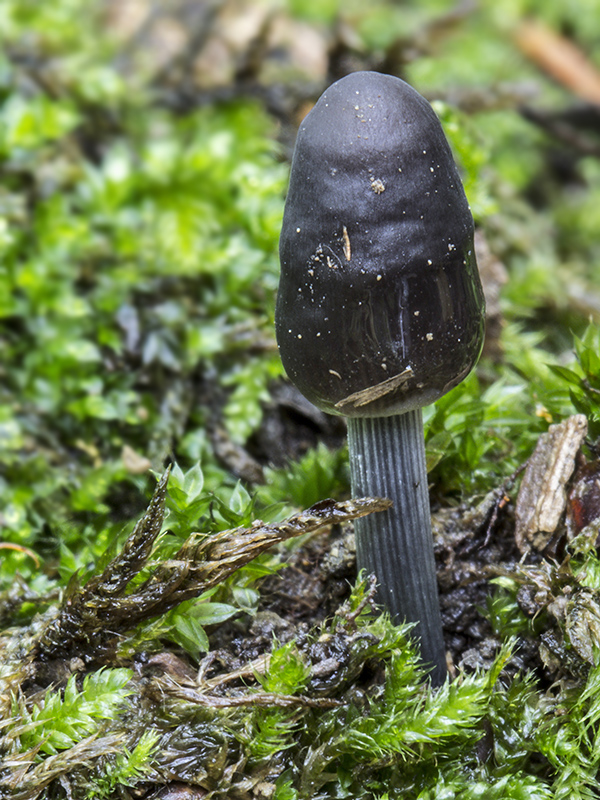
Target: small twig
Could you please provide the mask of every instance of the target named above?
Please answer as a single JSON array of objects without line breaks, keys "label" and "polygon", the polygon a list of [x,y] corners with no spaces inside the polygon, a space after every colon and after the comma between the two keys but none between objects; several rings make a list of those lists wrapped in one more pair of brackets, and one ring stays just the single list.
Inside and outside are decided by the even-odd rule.
[{"label": "small twig", "polygon": [[168,677],[162,677],[153,681],[149,688],[150,693],[155,694],[156,691],[162,698],[167,697],[171,699],[182,700],[192,704],[204,707],[219,709],[237,707],[259,706],[269,708],[292,708],[296,707],[323,708],[332,708],[344,705],[341,701],[330,698],[311,698],[299,695],[289,695],[265,692],[260,692],[233,697],[225,697],[206,694],[193,689],[182,686]]},{"label": "small twig", "polygon": [[478,549],[483,549],[489,545],[500,511],[507,506],[510,501],[510,497],[501,488],[496,497],[492,512],[487,526],[483,543],[479,547]]},{"label": "small twig", "polygon": [[594,64],[575,43],[538,21],[528,20],[520,25],[515,35],[516,42],[523,53],[559,83],[584,99],[596,104],[600,102],[600,73]]},{"label": "small twig", "polygon": [[508,493],[513,487],[515,482],[518,477],[527,467],[528,461],[525,461],[503,482],[496,492],[496,496],[492,512],[486,528],[484,540],[478,549],[482,549],[488,546],[495,526],[499,516],[499,512],[507,506],[510,501]]},{"label": "small twig", "polygon": [[236,670],[208,679],[204,677],[208,668],[214,660],[211,657],[214,653],[209,653],[202,662],[198,673],[197,682],[200,687],[206,687],[214,689],[224,684],[241,679],[250,678],[257,674],[264,674],[268,668],[270,660],[270,653],[263,655],[251,662]]},{"label": "small twig", "polygon": [[19,552],[23,553],[29,557],[34,561],[35,566],[39,569],[41,565],[41,563],[37,555],[30,549],[24,546],[13,543],[2,542],[0,544],[0,548],[5,549],[10,549]]}]

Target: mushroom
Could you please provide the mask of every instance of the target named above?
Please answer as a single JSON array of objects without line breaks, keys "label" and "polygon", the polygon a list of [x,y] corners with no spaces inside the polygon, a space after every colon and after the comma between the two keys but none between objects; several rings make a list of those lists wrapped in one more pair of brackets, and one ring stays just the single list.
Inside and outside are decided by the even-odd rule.
[{"label": "mushroom", "polygon": [[352,494],[385,496],[394,500],[392,509],[356,521],[357,565],[378,578],[378,599],[396,621],[414,622],[423,661],[431,667],[431,681],[438,686],[447,675],[433,548],[421,408],[435,401],[464,379],[480,356],[484,329],[484,300],[475,258],[473,220],[455,162],[437,116],[427,101],[402,79],[374,72],[355,72],[330,85],[301,124],[294,153],[280,241],[281,276],[276,305],[276,334],[282,361],[289,378],[311,402],[326,412],[347,416]]}]

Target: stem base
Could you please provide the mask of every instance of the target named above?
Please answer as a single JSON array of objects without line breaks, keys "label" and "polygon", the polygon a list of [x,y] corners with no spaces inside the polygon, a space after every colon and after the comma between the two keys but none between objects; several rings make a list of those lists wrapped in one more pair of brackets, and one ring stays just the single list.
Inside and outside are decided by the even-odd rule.
[{"label": "stem base", "polygon": [[394,505],[388,510],[358,519],[354,523],[356,538],[358,568],[375,574],[378,582],[377,601],[389,611],[395,622],[416,622],[414,633],[420,641],[422,660],[432,667],[431,680],[434,685],[440,685],[446,678],[447,672],[434,557],[421,409],[395,416],[370,418],[348,418],[348,431],[352,492],[354,497],[377,496],[390,498]]}]

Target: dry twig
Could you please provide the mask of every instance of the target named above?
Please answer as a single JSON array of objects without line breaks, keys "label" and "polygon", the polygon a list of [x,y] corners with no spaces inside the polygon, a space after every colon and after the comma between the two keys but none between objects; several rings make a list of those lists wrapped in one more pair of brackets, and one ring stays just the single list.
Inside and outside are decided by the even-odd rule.
[{"label": "dry twig", "polygon": [[600,72],[595,66],[573,42],[558,34],[538,21],[529,20],[522,23],[516,32],[515,37],[517,44],[523,53],[557,81],[583,99],[600,104]]}]

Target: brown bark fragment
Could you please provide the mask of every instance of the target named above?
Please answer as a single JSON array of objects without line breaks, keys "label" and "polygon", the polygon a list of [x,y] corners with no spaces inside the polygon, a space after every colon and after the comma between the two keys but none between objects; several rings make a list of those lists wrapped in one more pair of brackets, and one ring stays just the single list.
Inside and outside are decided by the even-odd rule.
[{"label": "brown bark fragment", "polygon": [[533,453],[528,462],[518,495],[515,512],[516,518],[515,540],[522,553],[532,549],[543,550],[558,526],[566,506],[566,486],[575,468],[575,459],[587,431],[587,421],[584,415],[572,415],[560,424],[551,425],[546,433],[541,436]]}]

